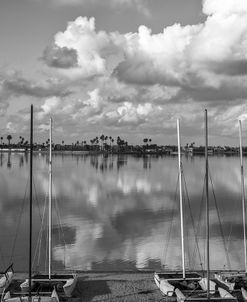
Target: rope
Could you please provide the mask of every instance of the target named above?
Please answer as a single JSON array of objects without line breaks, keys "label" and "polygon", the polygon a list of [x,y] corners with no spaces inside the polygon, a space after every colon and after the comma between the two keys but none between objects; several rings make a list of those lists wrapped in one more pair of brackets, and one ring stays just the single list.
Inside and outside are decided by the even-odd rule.
[{"label": "rope", "polygon": [[29,180],[28,178],[26,185],[24,197],[22,201],[20,214],[19,214],[16,230],[14,238],[13,246],[11,252],[10,262],[12,262],[15,248],[17,239],[18,233],[20,226],[22,216],[25,202],[26,198],[26,194],[29,181],[28,183],[28,179]]},{"label": "rope", "polygon": [[[62,238],[63,239],[64,251],[64,265],[66,268],[66,255],[65,257],[66,251],[66,246],[65,235],[62,227],[60,211],[59,212],[58,202],[56,194],[56,190],[54,189],[55,201],[55,207],[58,221],[59,227],[59,239],[60,243]],[[55,188],[55,186],[53,187]],[[61,235],[62,233],[62,237]]]},{"label": "rope", "polygon": [[38,206],[38,210],[40,218],[41,221],[42,219],[41,212],[39,202],[37,196],[37,192],[35,184],[35,181],[33,181],[34,193],[35,193],[34,196],[35,194],[34,202],[36,202]]},{"label": "rope", "polygon": [[[200,252],[199,248],[197,235],[195,230],[195,226],[194,219],[192,213],[191,205],[188,193],[186,180],[184,175],[183,168],[182,170],[182,174],[184,185],[185,192],[188,203],[190,214],[191,221],[194,234],[196,247],[197,250],[200,263],[202,263],[201,255]],[[195,254],[193,254],[193,259],[195,258]]]},{"label": "rope", "polygon": [[[202,219],[200,218],[202,218],[203,206],[203,202],[205,186],[206,177],[204,177],[203,189],[201,198],[200,205],[199,217],[197,227],[196,229],[198,230],[197,233],[199,233],[201,228]],[[203,272],[204,270],[203,263],[201,258],[199,259],[201,260],[200,265]],[[193,257],[195,257],[196,253],[196,246],[195,246],[193,254]],[[204,260],[205,258],[205,244],[204,246]]]},{"label": "rope", "polygon": [[[163,251],[163,252],[162,259],[163,257],[165,264],[166,262],[166,261],[168,250],[170,240],[171,236],[172,227],[174,218],[175,206],[175,202],[174,205],[172,209],[171,221],[170,226],[168,229],[167,235],[168,239],[167,244],[165,244]],[[177,178],[176,188],[174,196],[174,200],[178,199],[177,198],[177,194],[179,178],[179,174]]]},{"label": "rope", "polygon": [[218,204],[217,203],[215,194],[212,180],[211,175],[209,170],[209,176],[212,188],[212,191],[214,199],[216,209],[219,222],[220,231],[223,242],[224,249],[225,251],[227,264],[229,269],[231,270],[231,266],[228,252],[226,245],[225,238],[224,236],[223,229],[220,217],[219,212]]},{"label": "rope", "polygon": [[[33,266],[34,268],[34,264],[36,256],[37,256],[37,262],[36,269],[39,270],[39,267],[41,255],[41,249],[42,241],[44,226],[44,222],[46,209],[47,203],[47,197],[46,195],[45,202],[41,223],[41,227],[39,233],[36,247],[34,255]],[[37,255],[38,253],[38,257]]]}]

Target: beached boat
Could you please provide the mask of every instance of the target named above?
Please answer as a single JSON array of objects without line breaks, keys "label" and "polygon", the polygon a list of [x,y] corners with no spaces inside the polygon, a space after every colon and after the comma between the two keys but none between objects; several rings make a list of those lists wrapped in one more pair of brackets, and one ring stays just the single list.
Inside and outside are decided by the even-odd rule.
[{"label": "beached boat", "polygon": [[247,283],[247,254],[246,231],[246,211],[245,188],[244,178],[243,159],[242,136],[242,127],[240,119],[239,121],[239,151],[240,157],[241,189],[242,212],[243,235],[244,255],[244,267],[245,267],[244,271],[236,272],[228,272],[226,271],[218,273],[215,274],[215,278],[221,283],[225,285],[228,289],[230,291],[241,289],[243,299],[247,301],[247,293],[245,287],[246,289]]},{"label": "beached boat", "polygon": [[[43,284],[49,283],[53,286],[60,290],[62,287],[64,293],[67,297],[71,297],[77,282],[77,274],[74,273],[70,274],[69,273],[65,274],[58,273],[56,274],[52,273],[52,120],[50,117],[50,135],[49,158],[49,214],[48,212],[49,220],[49,224],[48,241],[49,245],[48,258],[48,274],[35,274],[32,276],[31,285],[31,289],[37,288]],[[27,291],[29,287],[29,281],[27,278],[20,286],[23,292]]]},{"label": "beached boat", "polygon": [[203,278],[198,282],[202,290],[194,291],[184,291],[179,289],[176,291],[177,297],[177,301],[202,301],[200,302],[207,301],[237,301],[237,298],[234,297],[227,291],[210,279],[210,243],[209,220],[209,205],[208,182],[208,137],[207,114],[207,110],[205,110],[205,177],[206,209],[206,236],[207,240],[206,245],[207,269],[207,274],[206,278]]},{"label": "beached boat", "polygon": [[179,181],[179,196],[180,218],[181,245],[182,271],[172,272],[154,272],[154,280],[156,284],[163,294],[168,295],[166,296],[171,296],[175,294],[174,290],[178,285],[180,281],[184,289],[186,282],[186,287],[195,289],[197,286],[197,282],[202,278],[199,274],[195,272],[186,272],[185,265],[185,258],[184,235],[184,222],[183,203],[182,180],[182,166],[181,155],[180,122],[178,118],[177,123],[177,132],[178,150],[177,155],[178,153],[178,159]]},{"label": "beached boat", "polygon": [[24,293],[19,291],[18,293],[11,289],[11,284],[2,295],[1,302],[16,302],[31,301],[35,302],[39,301],[44,302],[59,302],[59,298],[57,294],[56,289],[54,288],[47,292],[42,292],[42,288],[35,292],[31,292],[32,272],[32,203],[33,197],[32,199],[33,177],[33,105],[31,105],[30,131],[30,175],[29,179],[30,183],[29,202],[29,258],[29,270],[28,268],[29,273],[28,284],[29,284],[28,288],[28,292]]},{"label": "beached boat", "polygon": [[[190,272],[190,276],[183,271],[183,274],[177,274],[177,278],[175,278],[176,274],[171,274],[172,279],[169,279],[169,275],[163,277],[161,274],[155,273],[156,285],[157,283],[161,287],[162,282],[161,281],[162,279],[167,281],[169,285],[165,284],[165,291],[167,296],[169,292],[170,293],[175,294],[177,301],[181,302],[186,301],[200,302],[205,301],[237,301],[237,299],[230,294],[227,290],[222,288],[219,284],[211,280],[210,279],[210,268],[209,255],[210,257],[209,240],[210,236],[209,231],[209,206],[208,183],[208,141],[207,118],[207,110],[205,110],[205,169],[206,203],[206,227],[207,239],[206,245],[207,267],[206,278],[195,278]],[[169,287],[172,291],[168,292]],[[181,196],[180,199],[181,202]],[[181,225],[182,228],[182,222]]]}]

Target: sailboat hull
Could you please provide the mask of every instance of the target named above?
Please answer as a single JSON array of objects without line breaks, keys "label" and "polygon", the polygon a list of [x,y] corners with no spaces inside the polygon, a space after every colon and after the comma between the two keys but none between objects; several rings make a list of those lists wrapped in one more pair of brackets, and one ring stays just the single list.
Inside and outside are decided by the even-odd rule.
[{"label": "sailboat hull", "polygon": [[[74,289],[76,285],[77,281],[78,278],[76,274],[55,274],[51,275],[51,277],[49,280],[49,275],[38,274],[33,276],[31,282],[32,286],[32,290],[36,291],[35,290],[36,287],[44,286],[46,285],[55,286],[58,291],[64,291],[65,296],[70,297],[71,297]],[[29,283],[27,278],[20,286],[21,286],[22,291],[27,292],[29,289]]]},{"label": "sailboat hull", "polygon": [[31,296],[31,300],[29,296],[19,296],[11,297],[10,293],[8,291],[5,295],[2,300],[2,302],[59,302],[59,298],[57,293],[55,289],[54,288],[51,294],[43,295],[44,294],[38,295]]}]

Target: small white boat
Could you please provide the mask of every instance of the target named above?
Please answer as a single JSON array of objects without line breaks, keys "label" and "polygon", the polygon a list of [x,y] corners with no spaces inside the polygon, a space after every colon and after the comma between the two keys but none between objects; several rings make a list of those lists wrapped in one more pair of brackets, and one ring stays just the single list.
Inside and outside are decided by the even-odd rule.
[{"label": "small white boat", "polygon": [[0,294],[2,294],[5,289],[9,286],[13,278],[14,273],[13,271],[13,267],[12,269],[13,264],[11,264],[3,274],[1,278],[0,276]]},{"label": "small white boat", "polygon": [[[78,277],[76,273],[67,273],[61,274],[57,273],[52,273],[52,251],[51,253],[52,247],[51,245],[52,241],[52,231],[51,233],[52,225],[52,168],[52,144],[51,146],[52,138],[52,119],[50,119],[50,132],[49,165],[49,211],[48,215],[49,219],[49,227],[48,225],[49,233],[49,240],[48,238],[49,246],[49,253],[48,257],[49,263],[49,274],[45,274],[39,273],[41,274],[32,275],[31,282],[31,290],[36,290],[34,289],[45,284],[49,283],[53,286],[55,286],[58,291],[63,290],[66,297],[71,297],[74,289],[76,285]],[[29,280],[27,279],[20,285],[22,292],[27,292],[29,289]]]},{"label": "small white boat", "polygon": [[[202,278],[199,282],[199,283],[201,287],[204,291],[207,291],[208,287],[208,285],[207,278]],[[214,294],[215,292],[216,283],[214,281],[210,280],[209,281],[209,289],[210,293]]]}]

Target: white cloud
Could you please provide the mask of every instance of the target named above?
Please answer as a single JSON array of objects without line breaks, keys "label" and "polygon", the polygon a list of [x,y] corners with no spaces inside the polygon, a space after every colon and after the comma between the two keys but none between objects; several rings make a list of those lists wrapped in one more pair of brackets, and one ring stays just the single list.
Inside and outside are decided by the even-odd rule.
[{"label": "white cloud", "polygon": [[17,131],[16,124],[15,126],[12,122],[8,122],[6,126],[7,131],[9,131],[11,133],[16,133]]},{"label": "white cloud", "polygon": [[[96,28],[94,18],[80,17],[69,23],[64,31],[56,34],[53,41],[43,54],[43,60],[48,66],[45,72],[52,74],[57,80],[41,83],[28,81],[16,76],[0,80],[0,98],[4,99],[17,94],[39,98],[39,122],[43,125],[48,115],[53,114],[58,121],[64,125],[71,137],[79,135],[82,128],[91,133],[101,129],[106,132],[117,131],[121,126],[121,133],[130,135],[147,133],[161,135],[174,132],[176,119],[179,115],[187,125],[183,128],[187,135],[198,135],[202,123],[203,109],[209,105],[213,116],[212,121],[215,133],[229,135],[236,133],[235,123],[236,119],[245,117],[247,92],[246,88],[247,74],[247,2],[243,0],[204,0],[202,13],[206,14],[205,22],[193,25],[174,24],[165,28],[159,33],[153,33],[151,29],[143,25],[134,32],[123,33],[102,31]],[[117,1],[127,5],[132,5],[129,0]],[[4,111],[9,104],[2,102]],[[224,131],[219,121],[226,128],[232,131]],[[136,6],[145,2],[134,1]],[[65,84],[70,90],[64,90]]]},{"label": "white cloud", "polygon": [[232,0],[204,0],[203,3],[203,12],[208,15],[217,14],[223,15],[227,16],[235,14],[240,14],[247,13],[247,5],[245,0],[236,0],[238,1]]},{"label": "white cloud", "polygon": [[44,114],[49,114],[53,113],[53,111],[57,109],[59,106],[61,102],[61,99],[57,97],[53,97],[48,99],[47,99],[43,105],[41,106],[42,110],[43,108]]}]

